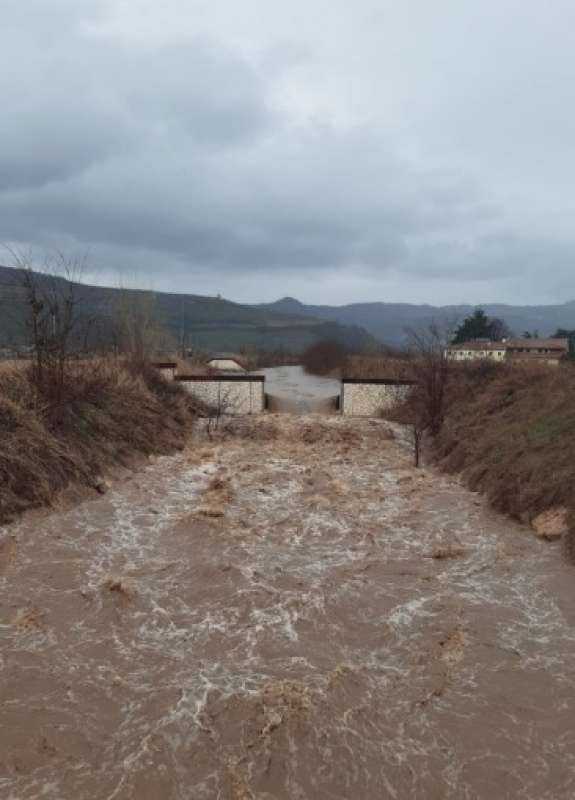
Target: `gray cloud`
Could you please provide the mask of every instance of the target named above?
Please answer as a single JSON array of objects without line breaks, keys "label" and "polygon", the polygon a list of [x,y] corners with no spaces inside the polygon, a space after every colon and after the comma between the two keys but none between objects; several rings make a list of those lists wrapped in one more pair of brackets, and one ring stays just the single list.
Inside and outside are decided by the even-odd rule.
[{"label": "gray cloud", "polygon": [[[334,22],[334,31],[322,30],[312,14],[292,30],[287,18],[273,23],[258,0],[246,2],[245,18],[224,18],[204,12],[188,18],[183,0],[169,0],[160,8],[143,0],[131,4],[62,0],[24,4],[10,0],[2,7],[0,93],[4,114],[0,137],[0,239],[11,243],[89,249],[100,278],[125,270],[138,272],[141,285],[211,291],[216,285],[229,296],[259,301],[290,291],[310,300],[387,299],[460,301],[541,299],[540,283],[549,301],[575,295],[572,285],[575,244],[568,226],[558,222],[571,196],[554,197],[541,183],[546,173],[540,162],[522,174],[521,167],[548,141],[556,141],[550,174],[565,142],[532,112],[534,105],[557,124],[561,106],[562,78],[575,57],[555,53],[545,67],[540,94],[514,87],[520,75],[527,81],[540,42],[531,24],[518,42],[499,34],[492,43],[480,40],[490,27],[482,12],[463,13],[459,4],[444,0],[444,25],[420,2],[410,2],[420,49],[409,48],[409,19],[392,4],[386,5],[388,19],[405,48],[385,49],[377,39],[381,4],[363,0],[350,17],[349,4],[312,2]],[[456,39],[466,24],[477,26],[480,42]],[[512,20],[517,10],[511,0],[503,4],[503,19]],[[519,115],[528,107],[530,124],[522,137]],[[246,25],[254,11],[262,12],[261,28]],[[490,46],[502,61],[480,59]]]}]

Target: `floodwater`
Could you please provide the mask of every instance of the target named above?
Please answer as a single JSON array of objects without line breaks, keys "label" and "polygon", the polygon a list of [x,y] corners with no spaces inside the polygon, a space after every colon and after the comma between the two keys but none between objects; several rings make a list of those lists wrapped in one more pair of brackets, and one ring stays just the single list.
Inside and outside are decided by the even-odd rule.
[{"label": "floodwater", "polygon": [[561,561],[558,546],[538,541],[528,530],[494,514],[454,479],[411,467],[411,458],[385,421],[287,415],[237,419],[223,425],[212,441],[201,433],[187,452],[157,459],[104,496],[71,509],[31,516],[0,532],[0,796],[5,800],[248,800],[388,800],[498,799],[557,800],[575,797],[575,572]]},{"label": "floodwater", "polygon": [[308,374],[301,366],[281,366],[262,370],[258,372],[266,377],[265,388],[266,393],[276,399],[280,410],[299,414],[327,410],[328,406],[327,401],[340,395],[341,386],[340,381],[336,379]]}]

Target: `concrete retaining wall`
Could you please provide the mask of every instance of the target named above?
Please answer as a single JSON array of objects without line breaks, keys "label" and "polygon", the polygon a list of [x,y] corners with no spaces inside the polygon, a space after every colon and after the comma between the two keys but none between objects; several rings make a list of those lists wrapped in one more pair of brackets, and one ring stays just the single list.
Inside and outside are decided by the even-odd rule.
[{"label": "concrete retaining wall", "polygon": [[262,413],[265,409],[264,376],[234,375],[216,375],[214,376],[177,376],[176,380],[192,395],[206,405],[218,410],[220,414],[227,415]]},{"label": "concrete retaining wall", "polygon": [[416,382],[388,379],[349,379],[343,378],[342,382],[340,407],[341,405],[341,414],[353,416],[379,416],[382,412],[391,408],[406,397]]}]

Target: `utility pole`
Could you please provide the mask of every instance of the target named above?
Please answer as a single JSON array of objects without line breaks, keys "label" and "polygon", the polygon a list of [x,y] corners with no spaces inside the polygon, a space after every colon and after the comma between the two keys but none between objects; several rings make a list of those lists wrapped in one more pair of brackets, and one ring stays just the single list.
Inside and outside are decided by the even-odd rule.
[{"label": "utility pole", "polygon": [[181,357],[185,359],[185,311],[184,294],[181,297],[181,344],[180,342]]}]

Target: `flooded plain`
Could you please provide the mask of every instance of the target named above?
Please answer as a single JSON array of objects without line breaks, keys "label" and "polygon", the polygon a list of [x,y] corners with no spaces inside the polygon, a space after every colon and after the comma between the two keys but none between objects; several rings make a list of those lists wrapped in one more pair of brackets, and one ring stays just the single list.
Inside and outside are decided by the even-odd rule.
[{"label": "flooded plain", "polygon": [[411,467],[411,458],[386,423],[374,420],[270,415],[227,422],[213,440],[200,433],[187,452],[152,460],[144,470],[119,482],[104,496],[71,509],[33,516],[0,531],[0,797],[7,800],[240,800],[494,799],[556,800],[575,797],[575,571],[561,562],[558,545],[541,542],[527,530],[490,512],[454,479]]}]

